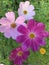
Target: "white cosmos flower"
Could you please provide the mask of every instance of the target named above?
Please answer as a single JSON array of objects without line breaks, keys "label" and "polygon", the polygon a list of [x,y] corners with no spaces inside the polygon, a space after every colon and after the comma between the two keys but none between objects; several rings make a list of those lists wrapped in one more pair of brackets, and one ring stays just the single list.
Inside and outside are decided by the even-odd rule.
[{"label": "white cosmos flower", "polygon": [[25,2],[20,2],[20,4],[18,10],[18,15],[21,16],[23,15],[24,16],[26,20],[33,19],[34,14],[35,16],[34,6],[29,4],[31,3],[28,1]]}]

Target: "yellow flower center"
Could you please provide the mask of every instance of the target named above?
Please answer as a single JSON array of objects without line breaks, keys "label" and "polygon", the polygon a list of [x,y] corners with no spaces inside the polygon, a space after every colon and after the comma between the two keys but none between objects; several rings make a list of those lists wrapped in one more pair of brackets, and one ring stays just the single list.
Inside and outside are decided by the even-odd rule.
[{"label": "yellow flower center", "polygon": [[34,38],[35,36],[32,32],[29,36],[30,38]]},{"label": "yellow flower center", "polygon": [[13,22],[11,25],[12,28],[15,28],[16,26],[15,22],[14,24]]},{"label": "yellow flower center", "polygon": [[46,52],[47,51],[43,48],[41,48],[40,51],[41,54],[45,54]]},{"label": "yellow flower center", "polygon": [[27,14],[27,11],[25,10],[22,12],[25,14]]},{"label": "yellow flower center", "polygon": [[20,50],[17,54],[18,56],[22,56],[23,52],[21,51]]}]

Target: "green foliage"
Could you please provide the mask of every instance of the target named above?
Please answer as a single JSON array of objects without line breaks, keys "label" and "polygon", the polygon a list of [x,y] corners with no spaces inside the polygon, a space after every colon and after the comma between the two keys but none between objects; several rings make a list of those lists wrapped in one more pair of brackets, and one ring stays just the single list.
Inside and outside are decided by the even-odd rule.
[{"label": "green foliage", "polygon": [[[46,28],[49,32],[49,0],[29,0],[31,3],[32,4],[35,6],[36,15],[35,15],[34,19],[38,21],[40,21],[44,23],[45,23],[46,27]],[[16,42],[15,40],[5,38],[3,35],[3,34],[0,33],[0,63],[4,63],[6,65],[12,65],[10,61],[8,59],[9,53],[10,55],[11,50],[19,46]],[[33,53],[31,50],[31,53],[27,61],[30,65],[49,65],[49,38],[46,39],[46,43],[47,43],[45,47],[44,47],[47,51],[45,55],[41,55],[39,52],[39,50],[37,53]],[[16,18],[18,16],[17,9],[18,11],[19,3],[22,1],[26,1],[24,0],[0,0],[0,18],[5,16],[5,13],[9,11],[14,11],[16,15]]]}]

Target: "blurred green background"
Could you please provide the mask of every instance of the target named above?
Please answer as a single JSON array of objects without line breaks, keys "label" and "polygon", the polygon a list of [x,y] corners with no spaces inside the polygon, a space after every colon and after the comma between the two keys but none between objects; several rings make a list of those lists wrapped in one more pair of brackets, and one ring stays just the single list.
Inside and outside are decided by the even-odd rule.
[{"label": "blurred green background", "polygon": [[[44,23],[46,26],[46,30],[48,30],[49,32],[49,0],[29,0],[31,3],[32,4],[34,5],[36,14],[34,17],[34,19],[40,22],[40,21]],[[6,65],[13,65],[12,62],[11,63],[8,59],[9,53],[10,55],[11,50],[19,46],[14,40],[5,38],[3,35],[3,34],[0,33],[0,63],[4,63]],[[31,65],[49,65],[49,38],[47,38],[46,41],[46,46],[44,47],[46,50],[47,51],[45,55],[41,55],[39,52],[39,51],[35,53],[31,51],[31,53],[25,65],[27,65],[27,63]],[[6,15],[4,14],[9,11],[14,11],[16,15],[17,18],[18,15],[17,10],[18,12],[19,3],[22,1],[27,1],[25,0],[0,0],[0,18]]]}]

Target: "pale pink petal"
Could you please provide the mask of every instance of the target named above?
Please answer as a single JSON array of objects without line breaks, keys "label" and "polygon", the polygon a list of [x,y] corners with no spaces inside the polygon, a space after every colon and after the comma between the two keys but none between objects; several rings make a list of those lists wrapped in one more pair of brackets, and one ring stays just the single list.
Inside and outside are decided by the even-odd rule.
[{"label": "pale pink petal", "polygon": [[24,4],[24,2],[20,2],[20,3],[19,7],[22,8]]},{"label": "pale pink petal", "polygon": [[4,33],[4,35],[6,38],[10,38],[11,36],[11,30],[10,29],[6,29]]},{"label": "pale pink petal", "polygon": [[31,13],[30,11],[28,16],[32,17],[31,16],[33,17],[35,15],[35,11],[31,11]]},{"label": "pale pink petal", "polygon": [[10,38],[11,36],[9,31],[9,33],[5,32],[4,35],[6,38]]},{"label": "pale pink petal", "polygon": [[17,24],[21,24],[25,22],[25,17],[21,16],[17,18],[15,22]]},{"label": "pale pink petal", "polygon": [[21,34],[17,31],[17,26],[15,29],[11,29],[11,35],[12,39],[16,39],[17,36]]},{"label": "pale pink petal", "polygon": [[29,8],[29,10],[34,10],[34,6],[32,5],[30,5]]},{"label": "pale pink petal", "polygon": [[0,19],[0,24],[5,25],[7,25],[11,22],[6,18],[4,17]]},{"label": "pale pink petal", "polygon": [[4,15],[6,16],[9,21],[10,19],[10,22],[14,22],[15,20],[15,13],[13,12],[8,12]]},{"label": "pale pink petal", "polygon": [[25,5],[27,8],[30,4],[30,2],[28,1],[27,2],[26,0]]},{"label": "pale pink petal", "polygon": [[0,31],[2,34],[5,30],[5,27],[4,26],[0,26]]},{"label": "pale pink petal", "polygon": [[29,15],[24,17],[26,17],[26,20],[29,20],[34,18],[31,16],[30,15],[29,13]]},{"label": "pale pink petal", "polygon": [[[23,15],[23,12],[21,8],[18,8],[18,15],[21,16]],[[21,13],[20,14],[20,12],[21,12]]]}]

